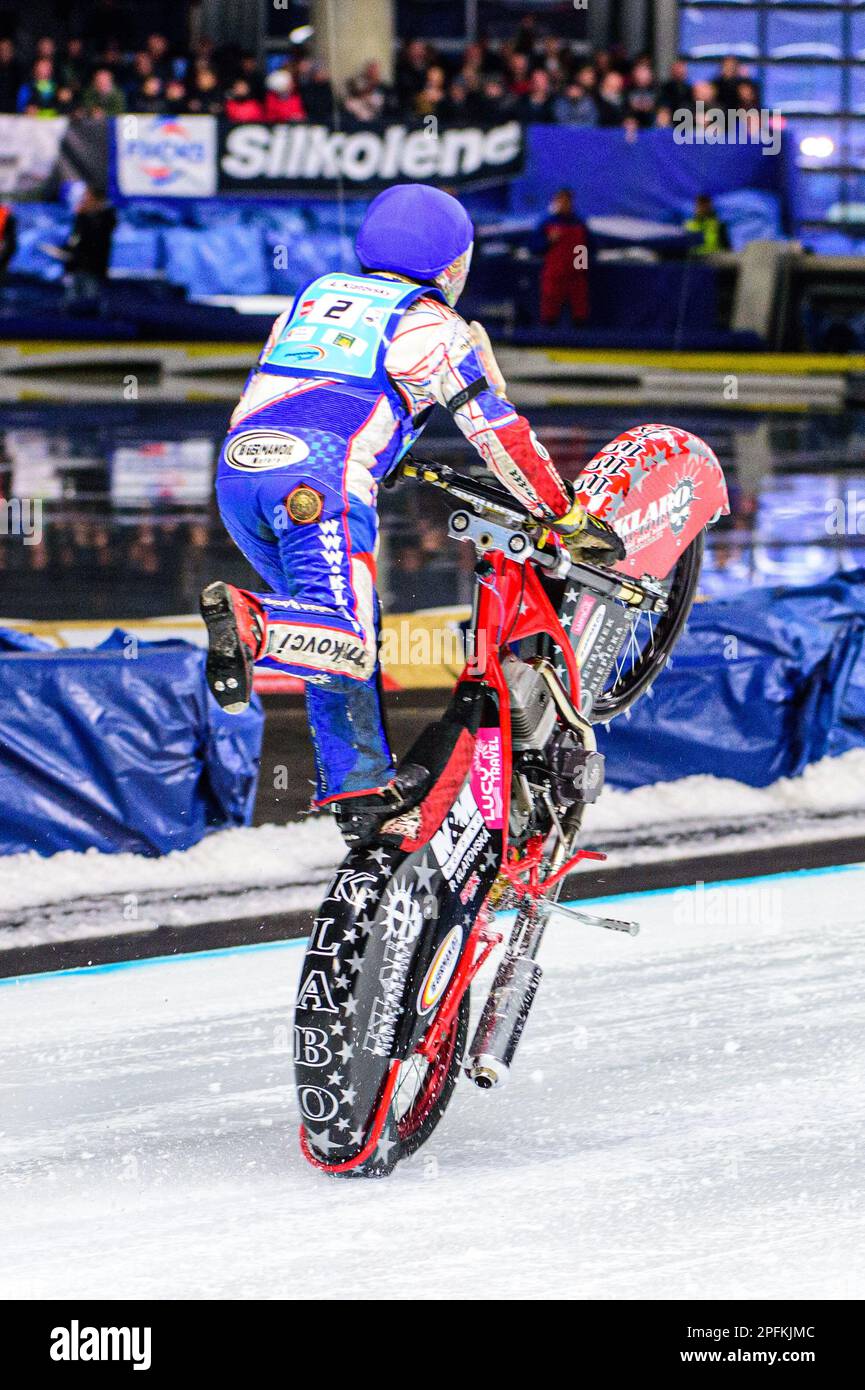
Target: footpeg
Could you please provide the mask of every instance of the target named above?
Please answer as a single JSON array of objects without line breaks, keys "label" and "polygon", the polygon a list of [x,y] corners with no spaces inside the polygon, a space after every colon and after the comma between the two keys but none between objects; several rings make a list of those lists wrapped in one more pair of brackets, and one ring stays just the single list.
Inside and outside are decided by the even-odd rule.
[{"label": "footpeg", "polygon": [[637,923],[602,917],[556,903],[542,903],[539,908],[539,915],[543,918],[545,925],[558,921],[599,927],[635,936],[639,934],[640,928]]}]

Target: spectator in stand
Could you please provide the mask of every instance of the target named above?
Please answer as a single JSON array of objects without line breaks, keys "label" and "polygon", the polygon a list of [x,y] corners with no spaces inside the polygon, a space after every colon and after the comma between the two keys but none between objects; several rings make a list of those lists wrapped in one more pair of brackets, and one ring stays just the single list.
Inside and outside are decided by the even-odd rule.
[{"label": "spectator in stand", "polygon": [[733,110],[738,109],[740,100],[740,84],[749,80],[739,59],[734,56],[728,56],[723,60],[720,72],[715,81],[715,86],[717,94],[717,105],[724,110]]},{"label": "spectator in stand", "polygon": [[539,64],[547,73],[550,79],[551,85],[555,90],[560,90],[567,79],[571,64],[568,56],[567,62],[564,46],[561,40],[553,36],[546,36],[542,41],[540,47]]},{"label": "spectator in stand", "polygon": [[506,88],[502,77],[497,74],[491,74],[484,80],[479,106],[482,120],[491,123],[503,118],[510,119],[514,114],[516,100]]},{"label": "spectator in stand", "polygon": [[56,111],[58,116],[69,116],[79,114],[79,99],[76,90],[67,85],[57,87],[56,100]]},{"label": "spectator in stand", "polygon": [[459,75],[452,80],[448,87],[446,99],[442,108],[442,118],[448,123],[454,126],[469,126],[484,121],[484,105],[479,91],[470,88],[463,76]]},{"label": "spectator in stand", "polygon": [[515,51],[509,55],[506,66],[506,82],[511,95],[518,99],[527,96],[531,90],[530,69],[529,57],[523,51]]},{"label": "spectator in stand", "polygon": [[458,77],[467,96],[477,97],[480,93],[485,75],[484,66],[484,50],[481,44],[471,43],[466,47]]},{"label": "spectator in stand", "polygon": [[6,204],[0,203],[0,286],[5,278],[8,266],[17,249],[17,222],[12,207]]},{"label": "spectator in stand", "polygon": [[126,71],[126,63],[123,51],[116,40],[112,40],[105,48],[99,59],[98,66],[109,70],[114,78],[119,83]]},{"label": "spectator in stand", "polygon": [[703,126],[710,112],[718,108],[718,98],[715,84],[707,80],[697,80],[693,86],[693,91],[695,111],[695,123],[699,126]]},{"label": "spectator in stand", "polygon": [[597,94],[598,122],[601,127],[611,127],[621,125],[628,113],[625,96],[625,80],[620,72],[612,69],[604,75]]},{"label": "spectator in stand", "polygon": [[634,119],[640,128],[648,128],[654,123],[657,101],[653,68],[648,59],[642,58],[634,65],[631,75],[631,84],[626,95],[626,115]]},{"label": "spectator in stand", "polygon": [[164,85],[176,76],[170,53],[170,48],[167,38],[159,32],[152,32],[146,40],[145,50],[150,57],[153,65],[153,70],[162,80]]},{"label": "spectator in stand", "polygon": [[335,107],[329,72],[322,63],[312,62],[307,73],[299,80],[299,90],[308,121],[314,124],[325,125],[332,123]]},{"label": "spectator in stand", "polygon": [[76,91],[82,90],[89,79],[90,67],[85,50],[83,40],[79,37],[71,37],[66,43],[63,55],[59,63],[59,79],[62,84]]},{"label": "spectator in stand", "polygon": [[737,94],[737,109],[742,109],[750,113],[759,113],[760,105],[760,98],[758,86],[752,80],[748,79],[739,83]]},{"label": "spectator in stand", "polygon": [[184,83],[180,79],[174,78],[166,83],[164,89],[164,113],[173,116],[181,116],[187,112],[187,95]]},{"label": "spectator in stand", "polygon": [[[134,55],[131,73],[125,87],[125,91],[128,109],[135,111],[143,109],[139,104],[143,96],[143,87],[152,77],[156,76],[152,59],[146,51],[140,51]],[[162,90],[162,82],[158,78],[160,94]]]},{"label": "spectator in stand", "polygon": [[512,50],[531,58],[536,48],[538,36],[536,20],[534,14],[527,14],[520,21],[512,45]]},{"label": "spectator in stand", "polygon": [[593,98],[596,96],[598,88],[598,74],[593,64],[589,62],[581,65],[576,73],[576,80],[587,94]]},{"label": "spectator in stand", "polygon": [[0,38],[0,114],[9,114],[18,111],[18,96],[22,80],[22,72],[13,41],[9,37]]},{"label": "spectator in stand", "polygon": [[187,109],[194,114],[203,114],[218,115],[222,113],[224,105],[217,75],[213,68],[203,62],[196,65],[187,88]]},{"label": "spectator in stand", "polygon": [[304,121],[306,115],[300,95],[297,89],[292,71],[287,65],[270,73],[265,81],[266,92],[264,108],[265,119],[270,122],[283,122]]},{"label": "spectator in stand", "polygon": [[23,85],[19,92],[17,103],[17,112],[33,116],[50,117],[57,115],[57,83],[55,79],[53,61],[49,58],[40,58],[33,65],[31,80]]},{"label": "spectator in stand", "polygon": [[659,95],[661,105],[669,108],[670,112],[674,113],[681,110],[693,110],[694,98],[692,87],[688,79],[688,66],[684,60],[679,59],[672,64],[669,78],[662,84]]},{"label": "spectator in stand", "polygon": [[56,42],[54,38],[50,36],[41,36],[36,40],[34,54],[34,61],[47,60],[54,64],[56,59]]},{"label": "spectator in stand", "polygon": [[422,118],[441,115],[444,108],[446,95],[445,88],[446,76],[444,68],[436,64],[428,68],[426,85],[415,98],[414,107],[414,114]]},{"label": "spectator in stand", "polygon": [[563,92],[554,100],[553,111],[555,121],[561,124],[592,126],[598,123],[598,108],[593,96],[577,80],[568,83]]},{"label": "spectator in stand", "polygon": [[347,84],[347,94],[343,106],[346,118],[345,125],[348,130],[365,128],[379,124],[382,118],[386,101],[384,89],[376,80],[377,74],[377,64],[369,64],[363,73],[349,80]]},{"label": "spectator in stand", "polygon": [[250,51],[241,51],[239,59],[239,68],[236,75],[248,84],[250,92],[254,99],[263,103],[265,94],[264,76],[258,66],[255,56]]},{"label": "spectator in stand", "polygon": [[130,102],[130,110],[142,114],[165,114],[165,102],[162,82],[160,78],[153,74],[142,83],[134,100]]},{"label": "spectator in stand", "polygon": [[567,303],[574,324],[582,324],[589,316],[588,272],[587,267],[588,233],[584,224],[574,211],[572,190],[564,187],[556,193],[549,207],[548,215],[538,226],[537,239],[544,255],[540,281],[540,318],[543,325],[554,326],[558,324],[563,308]]},{"label": "spectator in stand", "polygon": [[122,114],[126,109],[126,103],[122,91],[116,86],[113,74],[109,69],[102,67],[95,71],[90,85],[82,95],[82,110],[90,117],[113,117]]},{"label": "spectator in stand", "polygon": [[400,106],[404,110],[413,108],[415,99],[427,85],[427,72],[433,61],[431,50],[422,40],[414,39],[405,46],[396,63],[396,88]]},{"label": "spectator in stand", "polygon": [[515,112],[519,120],[525,123],[551,123],[555,120],[549,73],[545,69],[538,67],[531,72],[529,81],[530,85],[528,94],[518,101]]},{"label": "spectator in stand", "polygon": [[225,113],[228,119],[234,123],[253,122],[259,122],[264,120],[264,105],[253,96],[249,82],[245,79],[239,79],[234,82],[229,90],[225,104]]}]

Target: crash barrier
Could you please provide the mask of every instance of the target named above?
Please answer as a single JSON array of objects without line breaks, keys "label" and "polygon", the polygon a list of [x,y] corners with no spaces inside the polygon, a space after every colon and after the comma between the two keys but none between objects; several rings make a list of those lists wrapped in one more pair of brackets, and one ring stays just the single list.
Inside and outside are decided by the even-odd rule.
[{"label": "crash barrier", "polygon": [[0,855],[34,850],[46,855],[62,850],[130,851],[152,856],[191,846],[212,830],[250,823],[256,791],[264,719],[258,699],[243,716],[227,716],[218,708],[205,687],[203,652],[182,641],[146,642],[117,629],[96,649],[56,649],[42,639],[0,628]]},{"label": "crash barrier", "polygon": [[759,786],[801,773],[808,764],[865,744],[865,570],[857,569],[805,588],[757,588],[730,599],[697,604],[668,666],[652,686],[652,698],[637,702],[629,718],[621,717],[599,732],[599,746],[607,757],[608,781],[623,789],[702,773]]}]

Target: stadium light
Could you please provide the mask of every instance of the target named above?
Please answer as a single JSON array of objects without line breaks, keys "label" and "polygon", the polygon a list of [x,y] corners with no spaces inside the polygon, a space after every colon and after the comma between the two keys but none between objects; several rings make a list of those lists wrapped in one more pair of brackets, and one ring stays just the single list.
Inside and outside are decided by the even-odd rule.
[{"label": "stadium light", "polygon": [[806,157],[817,159],[828,159],[835,151],[835,142],[828,136],[822,135],[820,136],[808,136],[803,138],[800,143],[800,153]]},{"label": "stadium light", "polygon": [[288,36],[290,42],[296,45],[300,45],[308,41],[314,34],[314,26],[310,25],[303,25],[297,27],[291,31]]}]

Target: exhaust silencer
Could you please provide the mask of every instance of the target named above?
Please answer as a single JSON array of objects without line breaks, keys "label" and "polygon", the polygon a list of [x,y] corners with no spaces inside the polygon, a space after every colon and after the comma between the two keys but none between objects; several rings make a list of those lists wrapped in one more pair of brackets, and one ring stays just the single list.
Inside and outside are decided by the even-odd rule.
[{"label": "exhaust silencer", "polygon": [[492,1089],[505,1083],[543,972],[537,962],[527,957],[506,952],[500,963],[469,1050],[465,1070],[470,1079],[481,1089]]}]

